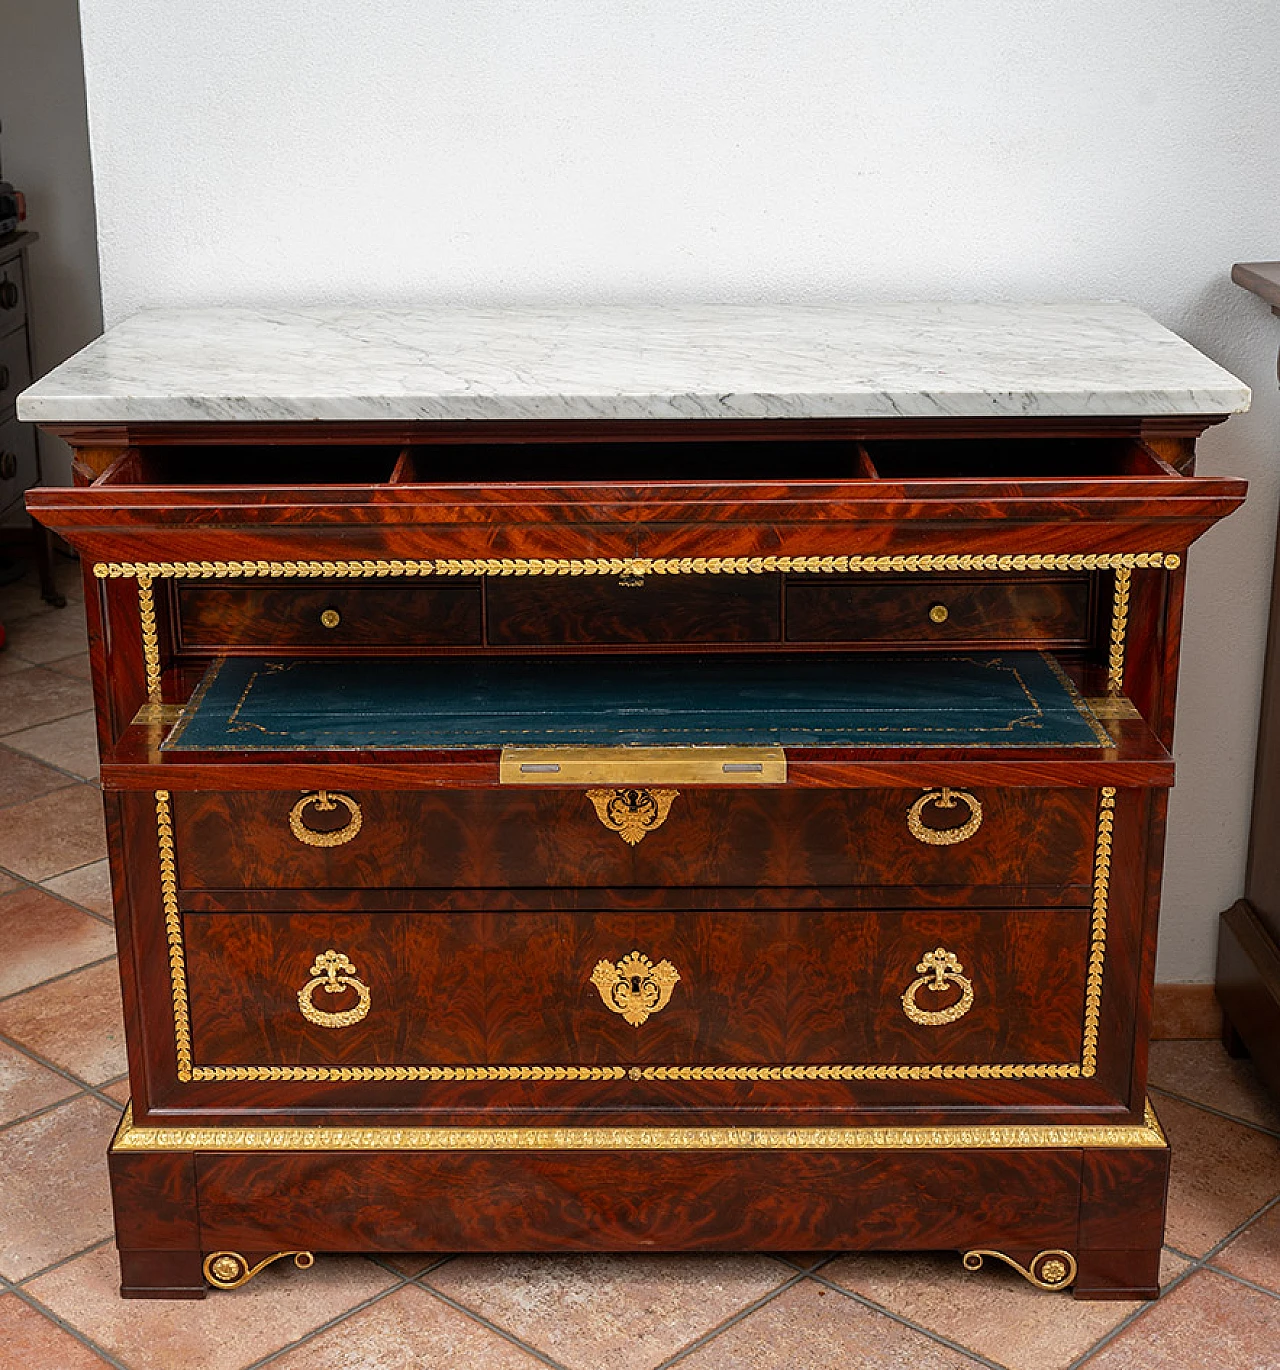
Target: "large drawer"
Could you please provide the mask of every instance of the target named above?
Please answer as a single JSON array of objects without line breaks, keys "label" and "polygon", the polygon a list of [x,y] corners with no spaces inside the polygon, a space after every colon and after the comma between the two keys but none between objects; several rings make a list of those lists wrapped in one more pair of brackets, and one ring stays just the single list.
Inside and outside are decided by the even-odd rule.
[{"label": "large drawer", "polygon": [[1081,1057],[1090,932],[1087,910],[550,912],[313,914],[186,913],[184,923],[193,1051],[197,1066],[756,1065],[1070,1064]]},{"label": "large drawer", "polygon": [[1092,870],[1097,806],[1095,790],[988,787],[969,791],[700,788],[399,791],[175,793],[178,883],[189,890],[588,887],[999,886],[1073,888],[1085,903]]}]

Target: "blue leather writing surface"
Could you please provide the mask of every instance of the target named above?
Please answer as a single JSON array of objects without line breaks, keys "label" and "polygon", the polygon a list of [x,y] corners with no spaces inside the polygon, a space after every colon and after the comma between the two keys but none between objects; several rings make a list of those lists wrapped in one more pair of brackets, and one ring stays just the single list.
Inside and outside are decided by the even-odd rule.
[{"label": "blue leather writing surface", "polygon": [[1111,740],[1050,655],[1032,651],[945,656],[725,655],[385,658],[379,660],[230,658],[214,662],[163,748],[186,751],[500,748],[504,745],[782,745],[786,747],[1099,747]]}]

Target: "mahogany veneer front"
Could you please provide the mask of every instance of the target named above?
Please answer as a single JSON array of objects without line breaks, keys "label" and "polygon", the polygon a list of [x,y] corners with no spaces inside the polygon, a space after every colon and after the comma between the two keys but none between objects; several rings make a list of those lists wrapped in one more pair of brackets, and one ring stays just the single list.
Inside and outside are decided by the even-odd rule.
[{"label": "mahogany veneer front", "polygon": [[[186,958],[196,1057],[208,1065],[639,1064],[872,1063],[1071,1061],[1079,1058],[1090,918],[1084,910],[703,911],[626,913],[614,911],[325,914],[185,914]],[[944,943],[957,952],[975,989],[974,1006],[948,1033],[909,1021],[900,1004],[922,955]],[[590,976],[599,961],[617,963],[635,948],[671,963],[680,975],[667,1004],[638,1026],[606,1007]],[[310,1022],[297,1012],[297,993],[311,978],[311,962],[329,947],[347,952],[373,1003],[363,1020],[341,1031]],[[357,995],[349,988],[335,995],[316,988],[310,997],[317,1008],[335,1014],[356,1007]],[[949,1008],[961,997],[955,984],[942,991],[918,990],[914,998],[925,1011]]]},{"label": "mahogany veneer front", "polygon": [[[352,839],[336,847],[310,847],[293,836],[287,818],[304,791],[183,792],[174,795],[178,880],[182,889],[477,889],[501,887],[876,886],[1071,888],[1086,903],[1093,864],[1097,790],[973,787],[984,813],[975,835],[954,846],[931,846],[909,832],[906,817],[919,790],[798,790],[770,787],[721,788],[693,786],[681,788],[664,822],[633,846],[602,824],[584,788],[470,789],[448,792],[347,790],[363,812],[360,830]],[[317,830],[341,828],[348,819],[344,807],[326,814],[309,805],[304,822]],[[930,805],[923,821],[941,828],[960,820]]]},{"label": "mahogany veneer front", "polygon": [[[1155,1291],[1169,1153],[1144,1123],[1146,1052],[1186,547],[1243,499],[1242,482],[1194,476],[1194,439],[1214,416],[1163,419],[943,420],[98,426],[76,432],[78,489],[34,491],[31,508],[84,556],[135,1115],[153,1150],[120,1140],[110,1156],[125,1295],[201,1296],[200,1257],[216,1250],[645,1250],[994,1248],[1024,1263],[1059,1247],[1077,1258],[1080,1297],[1152,1297]],[[794,752],[785,787],[682,786],[665,821],[632,847],[603,826],[581,787],[502,788],[495,753],[197,754],[162,751],[159,706],[185,703],[211,658],[225,652],[361,656],[477,652],[954,650],[1053,649],[1087,696],[1112,696],[1112,748]],[[590,976],[635,950],[679,971],[668,1002],[637,1026],[607,1008]],[[905,813],[924,788],[968,787],[983,804],[983,825],[963,843],[937,847],[910,836]],[[941,946],[957,957],[974,1002],[949,1022],[913,1022],[902,1003],[923,956]],[[360,833],[339,847],[303,845],[287,823],[293,804],[318,788],[348,793],[362,810]],[[304,1016],[298,997],[324,951],[346,955],[370,997],[312,986],[312,1005],[351,1018],[338,1027]],[[485,1142],[495,1128],[608,1130],[598,1146]],[[778,558],[911,557],[864,571],[782,563]],[[331,1150],[294,1147],[278,1127],[342,1129]],[[359,1139],[376,1129],[441,1129],[431,1147]],[[885,1139],[842,1146],[795,1141],[815,1127]],[[943,992],[916,989],[917,1007],[946,1010],[962,995],[954,977]],[[686,1129],[678,1150],[644,1141],[658,1128]],[[689,558],[681,572],[633,571],[634,563]],[[310,806],[306,824],[321,832],[346,820]]]}]

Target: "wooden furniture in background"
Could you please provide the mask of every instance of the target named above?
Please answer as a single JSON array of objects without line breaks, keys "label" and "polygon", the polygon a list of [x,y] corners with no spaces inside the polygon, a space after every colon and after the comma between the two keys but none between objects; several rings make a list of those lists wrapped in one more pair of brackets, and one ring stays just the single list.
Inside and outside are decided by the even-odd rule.
[{"label": "wooden furniture in background", "polygon": [[[1244,896],[1220,916],[1216,989],[1223,1012],[1223,1040],[1231,1054],[1251,1056],[1260,1078],[1280,1098],[1280,818],[1280,562],[1273,578],[1270,620],[1259,731],[1249,855]],[[1232,279],[1270,304],[1274,313],[1280,317],[1280,262],[1238,263],[1232,269]]]},{"label": "wooden furniture in background", "polygon": [[44,527],[24,517],[23,493],[43,480],[40,451],[35,428],[18,420],[15,410],[16,398],[35,375],[31,330],[31,310],[27,251],[39,239],[36,233],[23,230],[0,238],[0,547],[31,555],[37,566],[43,599],[61,608],[66,602],[53,585],[51,536]]},{"label": "wooden furniture in background", "polygon": [[[41,415],[78,450],[77,489],[33,491],[29,507],[84,559],[133,1099],[109,1156],[125,1295],[197,1298],[281,1256],[333,1251],[934,1249],[1011,1262],[1039,1286],[1103,1299],[1156,1296],[1169,1150],[1146,1100],[1147,1047],[1187,546],[1243,500],[1243,482],[1193,475],[1195,438],[1223,412],[1110,413],[946,415],[688,419],[130,420],[119,407],[59,422],[56,383]],[[889,740],[711,751],[680,731],[663,747],[598,745],[587,755],[483,735],[495,693],[474,695],[472,743],[413,746],[413,699],[470,668],[499,683],[523,662],[578,702],[549,721],[593,734],[620,661],[636,679],[734,695],[739,672],[935,679],[988,668],[1045,672],[1083,739],[1053,746],[1036,693],[993,741]],[[630,727],[664,727],[637,683]],[[328,678],[347,706],[304,706]],[[948,697],[936,724],[964,729],[964,707]],[[213,369],[195,395],[222,395],[230,384]],[[264,412],[270,398],[198,402]]]}]

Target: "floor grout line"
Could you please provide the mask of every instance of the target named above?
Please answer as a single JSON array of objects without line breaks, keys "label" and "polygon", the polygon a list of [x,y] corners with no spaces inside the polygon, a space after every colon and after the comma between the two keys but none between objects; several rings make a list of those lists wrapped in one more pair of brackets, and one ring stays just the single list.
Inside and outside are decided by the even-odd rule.
[{"label": "floor grout line", "polygon": [[11,1285],[17,1289],[54,1271],[114,1241],[114,1236],[106,1235],[32,1273],[15,1280],[10,1280]]},{"label": "floor grout line", "polygon": [[1149,1085],[1149,1092],[1164,1096],[1214,1115],[1250,1128],[1276,1138],[1280,1138],[1280,1130],[1244,1118],[1161,1086]]},{"label": "floor grout line", "polygon": [[[26,1046],[16,1039],[0,1032],[0,1043],[18,1051],[32,1060],[77,1085],[83,1093],[90,1093],[118,1110],[123,1108],[122,1104],[100,1093],[102,1085],[89,1082]],[[112,1078],[118,1080],[118,1076]]]},{"label": "floor grout line", "polygon": [[866,1296],[838,1284],[823,1275],[810,1274],[809,1279],[861,1305],[929,1338],[933,1341],[965,1356],[988,1370],[1009,1370],[1004,1364],[994,1361],[977,1351],[894,1311]]},{"label": "floor grout line", "polygon": [[[114,927],[114,917],[109,914],[103,914],[50,889],[44,884],[5,867],[0,867],[0,875],[6,876],[21,886],[38,891],[59,900],[109,926]],[[45,881],[52,881],[85,869],[107,859],[105,855],[44,877]],[[101,792],[97,782],[83,781],[79,782]],[[1,899],[18,892],[13,889],[0,894]],[[47,794],[61,794],[63,789],[56,789]],[[0,809],[0,817],[6,810]]]},{"label": "floor grout line", "polygon": [[87,1088],[82,1088],[49,1104],[26,1113],[0,1122],[0,1133],[43,1116],[90,1093]]},{"label": "floor grout line", "polygon": [[1159,1298],[1142,1302],[1141,1306],[1126,1316],[1113,1328],[1103,1335],[1070,1363],[1066,1370],[1080,1370],[1087,1362],[1124,1333],[1139,1320],[1157,1306],[1159,1301],[1183,1283],[1200,1268],[1198,1262],[1180,1272],[1160,1289]]},{"label": "floor grout line", "polygon": [[422,1275],[407,1281],[412,1284],[535,1358],[553,1370],[566,1370],[561,1363],[471,1308],[432,1286],[422,1282]]},{"label": "floor grout line", "polygon": [[[1163,1299],[1175,1289],[1185,1283],[1194,1275],[1207,1268],[1224,1275],[1230,1274],[1208,1264],[1213,1257],[1280,1201],[1280,1195],[1276,1195],[1224,1237],[1203,1256],[1197,1257],[1166,1244],[1166,1249],[1191,1263],[1161,1288],[1159,1298]],[[1158,1305],[1159,1299],[1148,1301],[1095,1343],[1085,1352],[1068,1366],[1066,1370],[1081,1370],[1090,1359]]]},{"label": "floor grout line", "polygon": [[1247,1218],[1239,1224],[1202,1256],[1195,1258],[1199,1264],[1204,1264],[1212,1260],[1227,1246],[1256,1221],[1280,1203],[1280,1193],[1265,1202]]},{"label": "floor grout line", "polygon": [[388,1259],[388,1254],[403,1254],[401,1253],[391,1253],[365,1252],[365,1258],[381,1268],[406,1280],[415,1281],[437,1270],[443,1265],[457,1258],[455,1253],[447,1253],[430,1260],[424,1268],[411,1275],[406,1275],[395,1269]]},{"label": "floor grout line", "polygon": [[849,1254],[842,1252],[832,1252],[826,1253],[815,1263],[811,1266],[804,1266],[784,1255],[774,1252],[762,1253],[792,1269],[807,1274],[822,1268],[842,1254]]},{"label": "floor grout line", "polygon": [[[64,723],[74,718],[94,713],[92,702],[88,708],[81,707],[68,712],[14,729],[0,735],[0,745],[62,773],[71,774],[64,769],[15,745],[11,739],[29,731],[59,723]],[[2,678],[11,682],[22,673],[13,671]],[[73,679],[60,672],[52,672],[61,675],[65,679]],[[42,666],[35,669],[50,669]],[[89,686],[89,681],[80,683]]]},{"label": "floor grout line", "polygon": [[753,1301],[695,1339],[656,1366],[653,1370],[665,1370],[691,1355],[732,1327],[744,1321],[788,1290],[804,1282],[807,1277],[803,1272],[799,1272],[759,1298]]},{"label": "floor grout line", "polygon": [[13,992],[0,996],[0,1008],[12,1001],[31,991],[65,980],[87,969],[95,968],[116,960],[116,953],[112,952],[108,955],[87,961],[68,970],[33,983]]},{"label": "floor grout line", "polygon": [[[29,1306],[99,1356],[115,1370],[131,1370],[128,1366],[72,1324],[66,1321],[27,1291],[15,1287],[13,1292]],[[40,1366],[31,1370],[43,1370]]]},{"label": "floor grout line", "polygon": [[242,1370],[258,1370],[284,1354],[308,1343],[404,1288],[410,1281],[400,1275],[397,1282],[313,1329],[302,1336],[277,1348],[242,1367]]},{"label": "floor grout line", "polygon": [[[40,765],[55,772],[59,776],[65,779],[69,783],[50,786],[48,790],[13,801],[0,802],[0,814],[11,808],[16,808],[26,803],[31,802],[72,787],[73,779],[84,784],[83,777],[74,777],[60,768],[51,766],[47,762],[39,761]],[[9,752],[14,756],[29,760],[36,759],[29,754],[0,742],[0,752]],[[0,682],[7,678],[0,676]]]},{"label": "floor grout line", "polygon": [[1200,1268],[1205,1271],[1228,1279],[1269,1296],[1273,1299],[1280,1301],[1280,1291],[1274,1290],[1224,1268],[1206,1262]]}]

